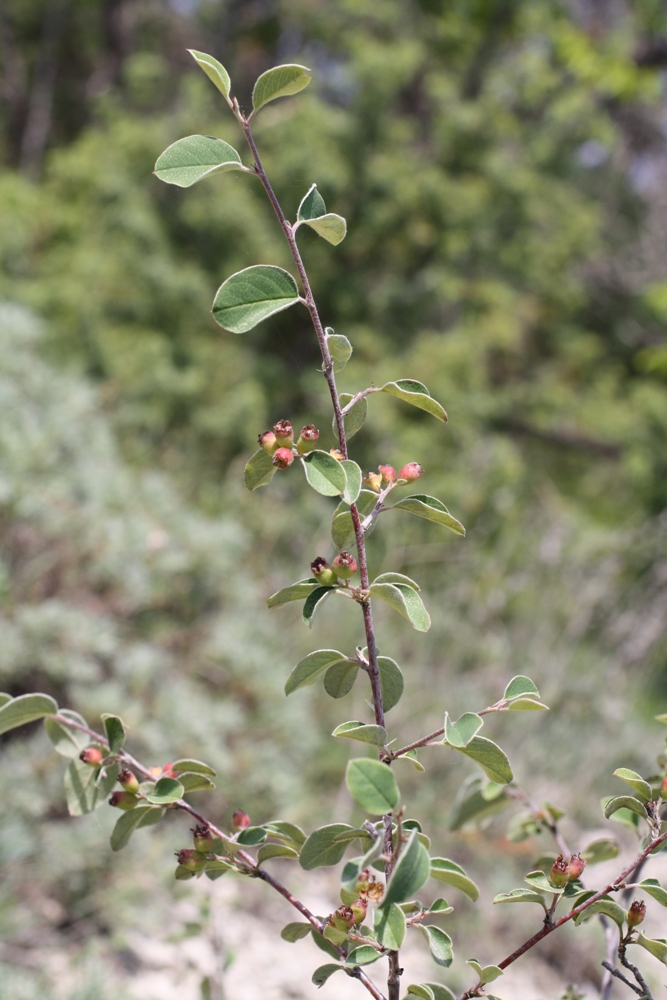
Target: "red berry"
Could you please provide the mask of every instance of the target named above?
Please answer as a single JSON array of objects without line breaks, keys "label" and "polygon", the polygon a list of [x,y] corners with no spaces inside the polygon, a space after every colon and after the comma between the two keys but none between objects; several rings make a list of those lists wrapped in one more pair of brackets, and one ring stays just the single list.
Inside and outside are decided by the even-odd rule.
[{"label": "red berry", "polygon": [[275,452],[272,459],[273,464],[278,470],[283,470],[289,467],[294,462],[294,456],[291,448],[283,447],[279,447]]},{"label": "red berry", "polygon": [[402,467],[397,474],[398,481],[412,482],[421,477],[424,473],[423,469],[417,462],[411,462]]}]

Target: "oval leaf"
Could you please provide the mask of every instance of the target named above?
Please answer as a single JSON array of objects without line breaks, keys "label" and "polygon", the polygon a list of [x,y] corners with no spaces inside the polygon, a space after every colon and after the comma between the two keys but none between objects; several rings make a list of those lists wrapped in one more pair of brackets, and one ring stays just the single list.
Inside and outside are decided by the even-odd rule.
[{"label": "oval leaf", "polygon": [[302,459],[307,480],[310,486],[321,494],[327,496],[334,496],[344,493],[347,487],[347,478],[345,468],[342,463],[326,451],[316,450],[311,452]]},{"label": "oval leaf", "polygon": [[623,795],[613,797],[607,801],[604,807],[604,814],[606,818],[609,818],[620,809],[627,809],[643,818],[647,819],[647,813],[643,804],[637,799],[631,796]]},{"label": "oval leaf", "polygon": [[26,724],[57,713],[58,707],[54,699],[47,695],[41,694],[25,694],[7,701],[0,709],[0,735]]},{"label": "oval leaf", "polygon": [[188,51],[200,67],[209,78],[228,101],[230,93],[231,83],[230,78],[226,70],[218,60],[208,54],[190,49]]},{"label": "oval leaf", "polygon": [[349,360],[353,352],[352,346],[349,340],[346,336],[334,333],[331,328],[327,328],[327,345],[333,362],[335,374],[341,372]]},{"label": "oval leaf", "polygon": [[269,483],[277,469],[273,463],[272,458],[263,449],[259,449],[251,457],[245,467],[244,474],[244,485],[250,492]]},{"label": "oval leaf", "polygon": [[473,902],[477,900],[479,896],[479,890],[477,886],[466,874],[462,867],[450,860],[445,858],[432,858],[430,864],[430,873],[431,877],[460,890],[470,898]]},{"label": "oval leaf", "polygon": [[595,914],[603,914],[615,921],[622,933],[623,929],[623,924],[627,915],[625,910],[620,905],[609,898],[606,897],[594,903],[575,917],[574,924],[578,925],[585,921]]},{"label": "oval leaf", "polygon": [[664,889],[656,879],[648,878],[639,883],[640,887],[649,895],[663,906],[667,906],[667,890]]},{"label": "oval leaf", "polygon": [[344,967],[342,965],[334,964],[326,964],[316,969],[312,977],[312,982],[319,988],[324,985],[327,981],[335,972],[340,970],[344,971]]},{"label": "oval leaf", "polygon": [[464,754],[476,762],[485,772],[491,780],[500,784],[509,784],[513,779],[513,774],[507,756],[496,744],[484,737],[475,736],[465,748],[452,747],[457,751]]},{"label": "oval leaf", "polygon": [[446,933],[439,928],[431,925],[423,925],[418,925],[419,929],[426,938],[434,961],[439,965],[445,967],[449,967],[453,961],[452,940]]},{"label": "oval leaf", "polygon": [[664,964],[667,965],[667,941],[659,939],[652,939],[648,938],[640,931],[637,941],[633,942],[641,946]]},{"label": "oval leaf", "polygon": [[178,801],[183,797],[184,791],[183,785],[177,779],[166,777],[158,779],[153,792],[146,794],[147,801],[159,805],[166,805]]},{"label": "oval leaf", "polygon": [[618,768],[612,773],[617,777],[632,787],[643,801],[651,801],[652,797],[652,790],[650,784],[634,771],[626,768]]},{"label": "oval leaf", "polygon": [[415,515],[446,527],[460,535],[465,536],[465,528],[459,521],[452,516],[442,502],[436,498],[422,494],[417,494],[405,498],[394,504],[390,509],[398,509],[405,510]]},{"label": "oval leaf", "polygon": [[385,909],[394,903],[401,903],[413,896],[421,887],[429,877],[431,866],[428,853],[419,839],[419,831],[415,829],[411,832],[410,836],[399,857],[391,874],[382,903],[381,909]]},{"label": "oval leaf", "polygon": [[312,76],[311,70],[306,67],[296,64],[285,64],[271,69],[262,74],[257,80],[253,89],[252,100],[254,113],[271,101],[281,97],[288,96],[298,93],[308,85]]},{"label": "oval leaf", "polygon": [[335,823],[323,827],[316,830],[308,836],[302,847],[299,858],[299,863],[303,869],[309,871],[321,867],[335,865],[341,860],[347,847],[347,842],[340,843],[335,841],[336,836],[349,830],[353,829],[349,824],[341,823]]},{"label": "oval leaf", "polygon": [[315,590],[322,586],[313,578],[308,578],[298,582],[273,594],[267,601],[267,608],[276,608],[297,600],[304,600]]},{"label": "oval leaf", "polygon": [[346,656],[336,650],[323,649],[315,651],[300,660],[290,674],[285,685],[285,694],[289,695],[299,688],[312,685],[321,674],[334,664],[348,660]]},{"label": "oval leaf", "polygon": [[384,947],[392,951],[399,950],[403,942],[406,929],[406,916],[396,903],[391,904],[376,909],[374,915],[374,928],[377,941]]},{"label": "oval leaf", "polygon": [[109,745],[109,749],[112,754],[117,753],[123,746],[125,739],[125,726],[120,717],[111,714],[105,713],[101,717]]},{"label": "oval leaf", "polygon": [[462,748],[467,746],[475,736],[483,724],[482,718],[474,713],[466,713],[454,724],[446,713],[445,717],[445,739],[449,745],[458,748]]},{"label": "oval leaf", "polygon": [[346,774],[346,783],[351,796],[360,807],[373,815],[382,815],[391,811],[398,805],[400,794],[396,781],[389,767],[379,761],[371,759],[358,759],[349,761]]},{"label": "oval leaf", "polygon": [[339,463],[345,471],[347,479],[346,486],[342,494],[343,500],[349,504],[355,504],[359,495],[361,490],[362,480],[362,472],[357,463],[351,460],[344,460]]},{"label": "oval leaf", "polygon": [[539,698],[539,692],[533,681],[529,678],[523,675],[516,675],[508,684],[503,695],[503,700],[512,700],[519,697]]},{"label": "oval leaf", "polygon": [[[91,744],[89,735],[79,730],[68,727],[50,716],[46,716],[44,720],[45,730],[57,753],[64,757],[72,759],[78,756],[81,750]],[[84,726],[88,726],[86,720],[76,712],[62,708],[59,714],[65,717]]]},{"label": "oval leaf", "polygon": [[393,659],[383,656],[378,656],[378,666],[384,711],[388,711],[398,703],[403,693],[404,687],[404,680],[402,672],[400,668]]},{"label": "oval leaf", "polygon": [[155,164],[154,173],[163,182],[176,185],[184,188],[189,187],[201,179],[211,174],[225,172],[232,170],[245,170],[238,153],[231,145],[216,137],[205,135],[192,135],[177,141],[171,145],[160,155]]},{"label": "oval leaf", "polygon": [[298,287],[292,275],[284,269],[269,265],[254,265],[234,274],[221,285],[216,294],[213,305],[213,314],[216,321],[225,329],[234,333],[243,333],[253,328],[264,319],[291,306],[299,301]]},{"label": "oval leaf", "polygon": [[507,893],[500,894],[494,897],[493,903],[517,903],[532,902],[540,904],[546,911],[547,907],[544,897],[537,891],[523,888],[519,888]]},{"label": "oval leaf", "polygon": [[320,236],[333,245],[337,245],[345,238],[347,230],[346,220],[340,215],[333,213],[327,213],[321,217],[310,220],[304,220],[304,223],[314,230]]},{"label": "oval leaf", "polygon": [[565,889],[553,886],[545,873],[540,870],[536,870],[527,874],[524,879],[529,886],[535,891],[543,892],[547,892],[553,895],[561,895]]},{"label": "oval leaf", "polygon": [[409,587],[417,592],[421,589],[417,583],[406,575],[396,572],[387,572],[379,575],[373,582],[374,584],[385,583],[391,583],[405,585]]},{"label": "oval leaf", "polygon": [[388,737],[387,732],[385,728],[377,725],[369,725],[356,721],[351,721],[338,725],[331,734],[335,737],[353,739],[380,747],[386,744]]},{"label": "oval leaf", "polygon": [[213,777],[217,777],[217,772],[209,765],[203,762],[193,759],[186,758],[180,759],[172,763],[171,770],[178,772],[189,772]]},{"label": "oval leaf", "polygon": [[609,838],[600,838],[590,843],[582,852],[582,857],[586,860],[587,864],[591,865],[614,859],[618,855],[620,850],[618,842]]},{"label": "oval leaf", "polygon": [[305,601],[302,614],[304,621],[310,628],[312,626],[315,614],[321,604],[336,588],[332,587],[319,587],[313,591]]},{"label": "oval leaf", "polygon": [[103,804],[114,787],[119,769],[116,764],[105,769],[105,775],[100,773],[99,769],[94,769],[75,758],[70,763],[65,774],[64,783],[68,810],[71,816],[81,816],[91,812]]},{"label": "oval leaf", "polygon": [[359,667],[357,663],[345,660],[347,661],[336,664],[328,669],[324,678],[324,687],[327,694],[336,699],[342,698],[350,692],[356,681],[359,673]]},{"label": "oval leaf", "polygon": [[518,698],[510,702],[507,710],[522,711],[540,711],[549,710],[549,707],[543,703],[531,698]]},{"label": "oval leaf", "polygon": [[424,410],[443,422],[447,422],[447,415],[443,407],[431,397],[427,388],[420,382],[410,379],[402,379],[394,382],[389,382],[381,387],[381,391],[386,392],[414,406]]},{"label": "oval leaf", "polygon": [[259,849],[257,856],[258,863],[262,864],[266,861],[275,858],[292,859],[296,859],[299,855],[298,851],[293,848],[283,844],[266,844]]},{"label": "oval leaf", "polygon": [[292,922],[285,926],[281,931],[280,937],[284,940],[292,943],[303,938],[309,935],[313,929],[312,925],[308,923],[296,922]]},{"label": "oval leaf", "polygon": [[119,851],[127,845],[133,832],[141,826],[152,824],[144,822],[148,817],[158,819],[163,811],[159,808],[154,806],[145,806],[139,805],[130,811],[123,813],[116,822],[110,838],[110,844],[113,851]]},{"label": "oval leaf", "polygon": [[[368,411],[368,402],[367,397],[361,397],[354,405],[344,416],[344,423],[346,435],[348,441],[360,430],[366,419]],[[353,398],[352,394],[344,393],[340,393],[340,403],[342,407],[348,405]],[[334,418],[332,425],[333,431],[336,437],[338,436],[336,423]]]},{"label": "oval leaf", "polygon": [[346,967],[352,968],[371,964],[383,957],[381,953],[370,945],[362,945],[353,950],[349,953],[345,962]]},{"label": "oval leaf", "polygon": [[503,970],[494,965],[483,967],[474,959],[470,959],[465,962],[474,969],[478,976],[481,983],[486,984],[491,982],[503,975]]},{"label": "oval leaf", "polygon": [[373,583],[370,588],[371,595],[388,604],[406,618],[417,631],[426,632],[430,627],[430,618],[419,595],[409,586],[403,584]]}]

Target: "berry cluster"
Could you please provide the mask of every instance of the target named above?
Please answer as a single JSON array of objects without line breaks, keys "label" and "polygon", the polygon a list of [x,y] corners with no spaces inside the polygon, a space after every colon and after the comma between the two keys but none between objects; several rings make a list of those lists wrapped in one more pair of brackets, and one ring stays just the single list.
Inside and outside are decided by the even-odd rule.
[{"label": "berry cluster", "polygon": [[293,428],[290,420],[280,420],[274,425],[272,430],[267,430],[258,436],[258,442],[260,446],[272,459],[274,466],[280,470],[286,469],[293,463],[295,456],[304,455],[312,451],[319,437],[319,430],[313,425],[305,425],[302,429],[295,445]]}]

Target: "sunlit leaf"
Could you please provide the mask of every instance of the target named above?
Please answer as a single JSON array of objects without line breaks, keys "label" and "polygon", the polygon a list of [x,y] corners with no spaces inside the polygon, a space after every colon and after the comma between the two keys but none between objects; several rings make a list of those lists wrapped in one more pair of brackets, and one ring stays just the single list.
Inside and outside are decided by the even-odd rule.
[{"label": "sunlit leaf", "polygon": [[300,853],[299,862],[301,867],[308,871],[320,867],[335,865],[341,860],[347,847],[347,842],[339,843],[335,841],[337,835],[349,830],[353,829],[349,824],[341,823],[336,823],[319,828],[309,835],[304,843]]},{"label": "sunlit leaf", "polygon": [[229,99],[231,83],[228,73],[222,64],[212,56],[196,50],[188,49],[189,52],[200,67],[226,99]]},{"label": "sunlit leaf", "polygon": [[346,774],[346,781],[348,789],[352,797],[362,809],[374,815],[382,815],[391,811],[398,805],[400,794],[396,781],[389,767],[385,764],[373,759],[357,759],[349,762]]},{"label": "sunlit leaf", "polygon": [[26,724],[57,713],[58,707],[54,699],[47,695],[41,694],[25,694],[7,701],[0,709],[0,735]]},{"label": "sunlit leaf", "polygon": [[322,673],[335,663],[348,660],[346,656],[336,650],[316,650],[300,660],[290,674],[285,685],[285,694],[289,695],[301,687],[312,685]]},{"label": "sunlit leaf", "polygon": [[259,449],[251,457],[245,467],[244,474],[244,485],[250,492],[269,483],[273,476],[277,471],[277,467],[273,464],[272,457],[266,453],[263,449]]},{"label": "sunlit leaf", "polygon": [[458,520],[451,515],[444,504],[436,498],[422,494],[416,494],[404,498],[392,505],[390,509],[400,509],[448,528],[461,536],[465,536],[465,528]]},{"label": "sunlit leaf", "polygon": [[345,468],[343,464],[327,452],[320,450],[314,450],[304,457],[303,462],[307,481],[311,487],[321,494],[327,496],[332,496],[343,494],[347,487],[347,477]]},{"label": "sunlit leaf", "polygon": [[237,151],[225,141],[214,136],[202,135],[192,135],[176,141],[159,156],[155,164],[154,173],[163,182],[186,188],[207,176],[232,170],[246,170]]},{"label": "sunlit leaf", "polygon": [[431,396],[425,385],[413,379],[403,379],[393,382],[388,382],[380,389],[414,406],[424,410],[443,422],[447,422],[447,415],[443,407],[435,400]]},{"label": "sunlit leaf", "polygon": [[224,282],[217,291],[213,305],[213,317],[224,329],[237,334],[243,333],[253,328],[261,321],[299,302],[299,292],[295,281],[291,274],[284,269],[270,265],[253,265],[233,275]]},{"label": "sunlit leaf", "polygon": [[312,74],[311,70],[306,67],[296,64],[286,64],[272,68],[261,75],[255,83],[252,94],[253,112],[256,112],[267,103],[278,98],[295,94],[305,88],[311,80]]},{"label": "sunlit leaf", "polygon": [[431,877],[460,890],[474,902],[479,898],[479,890],[476,884],[466,874],[463,868],[447,858],[431,858],[430,867],[430,873]]}]

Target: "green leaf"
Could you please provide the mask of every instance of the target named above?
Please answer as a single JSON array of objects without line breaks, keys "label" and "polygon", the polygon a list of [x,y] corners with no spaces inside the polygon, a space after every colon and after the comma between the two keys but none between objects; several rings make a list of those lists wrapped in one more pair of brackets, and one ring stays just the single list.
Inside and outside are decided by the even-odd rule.
[{"label": "green leaf", "polygon": [[380,389],[416,407],[424,410],[443,422],[447,422],[447,414],[442,406],[430,396],[428,389],[420,382],[410,379],[403,379],[393,382],[388,382]]},{"label": "green leaf", "polygon": [[337,835],[353,828],[349,824],[341,823],[336,823],[319,828],[308,836],[300,852],[299,862],[302,868],[308,871],[321,867],[335,865],[341,860],[347,847],[347,843],[337,843],[335,839]]},{"label": "green leaf", "polygon": [[178,779],[183,787],[185,793],[200,791],[210,791],[215,790],[215,785],[207,775],[185,772],[179,774]]},{"label": "green leaf", "polygon": [[183,881],[191,879],[195,877],[195,872],[192,871],[184,866],[179,864],[176,868],[174,875],[175,879],[178,880]]},{"label": "green leaf", "polygon": [[465,536],[465,527],[451,515],[445,505],[439,499],[423,494],[416,494],[404,498],[393,505],[390,509],[400,509],[446,527],[460,535]]},{"label": "green leaf", "polygon": [[667,713],[663,713],[665,714],[661,714],[654,717],[656,721],[661,722],[659,723],[667,724]]},{"label": "green leaf", "polygon": [[491,780],[500,784],[509,784],[513,779],[513,774],[507,756],[496,744],[484,737],[475,736],[465,748],[452,747],[453,749],[468,756],[480,766]]},{"label": "green leaf", "polygon": [[382,815],[391,811],[398,805],[400,794],[396,781],[389,767],[377,760],[369,759],[355,759],[348,763],[346,778],[347,787],[352,797],[362,809],[374,815]]},{"label": "green leaf", "polygon": [[231,83],[230,78],[226,70],[218,60],[207,54],[196,50],[188,49],[190,54],[204,72],[228,101],[230,93]]},{"label": "green leaf", "polygon": [[106,773],[102,777],[99,769],[92,768],[81,761],[77,757],[71,761],[65,774],[64,783],[68,810],[71,816],[81,816],[91,812],[102,805],[113,789],[115,784],[119,769],[117,765],[113,765],[105,769]]},{"label": "green leaf", "polygon": [[244,474],[244,485],[250,492],[264,485],[268,484],[277,470],[277,467],[273,465],[272,457],[266,453],[263,449],[259,449],[251,457],[245,467]]},{"label": "green leaf", "polygon": [[587,864],[592,865],[613,859],[618,856],[620,849],[617,841],[610,838],[600,838],[591,842],[582,852],[582,857],[586,860]]},{"label": "green leaf", "polygon": [[660,939],[650,939],[640,932],[636,942],[632,942],[641,946],[664,964],[667,965],[667,941]]},{"label": "green leaf", "polygon": [[125,727],[120,717],[105,712],[101,717],[109,745],[110,753],[115,754],[122,748],[125,740]]},{"label": "green leaf", "polygon": [[507,893],[502,893],[494,897],[493,904],[508,903],[516,903],[533,902],[542,905],[546,911],[547,907],[544,896],[537,891],[524,888],[519,888]]},{"label": "green leaf", "polygon": [[276,820],[269,823],[264,824],[264,826],[270,836],[277,837],[299,848],[303,845],[306,839],[306,833],[297,825],[288,821]]},{"label": "green leaf", "polygon": [[419,831],[415,829],[410,834],[407,844],[403,848],[391,874],[382,903],[381,908],[384,909],[394,903],[401,903],[413,896],[429,877],[430,871],[430,861],[428,853],[419,839]]},{"label": "green leaf", "polygon": [[539,698],[539,692],[533,681],[529,678],[523,675],[516,675],[508,684],[503,695],[503,700],[510,701],[518,697]]},{"label": "green leaf", "polygon": [[163,182],[186,188],[207,176],[232,170],[246,170],[237,151],[225,141],[214,136],[202,135],[192,135],[181,139],[170,145],[157,159],[154,170],[155,176]]},{"label": "green leaf", "polygon": [[[57,753],[66,758],[78,757],[81,750],[90,745],[90,736],[82,731],[68,727],[50,716],[46,716],[44,720],[45,730]],[[61,708],[60,715],[82,725],[87,726],[86,720],[76,712]]]},{"label": "green leaf", "polygon": [[348,657],[336,650],[323,649],[312,652],[298,662],[290,674],[285,685],[285,694],[289,695],[301,687],[312,685],[322,673],[334,664],[347,661]]},{"label": "green leaf", "polygon": [[429,616],[420,597],[415,590],[405,584],[373,583],[370,588],[370,595],[388,604],[406,618],[415,629],[422,632],[428,631],[431,623]]},{"label": "green leaf", "polygon": [[216,770],[206,763],[193,759],[185,758],[172,762],[171,769],[176,772],[189,772],[214,777],[218,776]]},{"label": "green leaf", "polygon": [[338,373],[343,370],[350,358],[353,352],[352,346],[349,340],[346,336],[334,333],[331,328],[326,328],[327,340],[327,344],[334,366],[334,372]]},{"label": "green leaf", "polygon": [[407,996],[415,996],[420,998],[420,1000],[434,1000],[435,995],[429,984],[410,984],[407,989]]},{"label": "green leaf", "polygon": [[627,915],[625,910],[618,904],[609,898],[605,897],[590,905],[590,906],[575,917],[574,922],[577,926],[591,917],[596,914],[603,914],[616,922],[622,932],[624,922]]},{"label": "green leaf", "polygon": [[0,708],[8,702],[12,700],[12,696],[5,692],[0,692]]},{"label": "green leaf", "polygon": [[362,945],[355,948],[349,953],[345,962],[346,967],[352,968],[371,964],[383,957],[381,953],[371,946],[367,945]]},{"label": "green leaf", "polygon": [[306,600],[304,604],[302,615],[304,621],[310,628],[312,626],[315,614],[321,604],[331,593],[335,591],[336,587],[319,587],[312,592]]},{"label": "green leaf", "polygon": [[41,694],[26,694],[12,699],[4,704],[0,709],[0,734],[7,732],[29,723],[57,713],[58,707],[54,699],[47,695]]},{"label": "green leaf", "polygon": [[440,984],[429,982],[416,987],[412,986],[408,986],[408,994],[417,989],[426,989],[430,992],[422,994],[422,993],[415,994],[427,1000],[455,1000],[455,995],[450,989]]},{"label": "green leaf", "polygon": [[297,225],[302,224],[308,225],[331,244],[336,245],[342,241],[346,234],[346,223],[344,218],[334,213],[326,213],[326,207],[323,199],[319,193],[315,184],[313,184],[303,199],[299,207],[297,215]]},{"label": "green leaf", "polygon": [[634,813],[643,818],[647,819],[647,813],[643,804],[637,799],[631,796],[625,795],[615,796],[608,800],[604,806],[604,814],[607,819],[620,809],[626,809]]},{"label": "green leaf", "polygon": [[[348,504],[341,502],[336,509],[332,522],[332,529],[331,533],[333,542],[336,548],[340,550],[349,549],[355,540],[354,527]],[[357,499],[356,504],[359,513],[362,518],[374,508],[379,496],[374,492],[362,489]]]},{"label": "green leaf", "polygon": [[421,932],[426,938],[434,961],[439,965],[445,967],[449,967],[453,961],[452,942],[451,937],[439,928],[432,925],[424,925],[422,924],[417,926]]},{"label": "green leaf", "polygon": [[268,834],[266,829],[262,826],[249,826],[242,830],[237,837],[237,843],[246,846],[256,846],[263,843],[267,838]]},{"label": "green leaf", "polygon": [[430,873],[431,877],[460,890],[474,902],[479,898],[479,890],[477,886],[466,874],[463,868],[451,860],[437,857],[430,860]]},{"label": "green leaf", "polygon": [[178,801],[183,797],[184,789],[180,781],[173,778],[163,777],[158,780],[152,793],[146,795],[147,801],[159,805],[166,805]]},{"label": "green leaf", "polygon": [[[469,824],[479,823],[488,817],[501,811],[507,807],[509,800],[504,786],[491,782],[484,788],[484,779],[473,775],[466,779],[459,790],[448,821],[451,830],[458,830]],[[491,795],[486,791],[489,787],[494,791]]]},{"label": "green leaf", "polygon": [[409,577],[404,574],[396,572],[386,572],[375,578],[373,582],[374,584],[389,583],[400,585],[406,585],[418,593],[421,589],[417,583]]},{"label": "green leaf", "polygon": [[283,844],[266,844],[259,848],[257,856],[258,863],[262,864],[266,861],[274,858],[295,859],[299,857],[298,851],[293,848]]},{"label": "green leaf", "polygon": [[260,75],[255,84],[252,95],[253,114],[269,102],[278,98],[295,94],[305,88],[311,80],[312,74],[311,70],[306,67],[296,64],[285,64],[273,68]]},{"label": "green leaf", "polygon": [[483,719],[475,713],[464,713],[455,724],[451,721],[447,713],[445,715],[445,739],[449,745],[458,748],[465,748],[475,736],[483,724]]},{"label": "green leaf", "polygon": [[319,988],[324,985],[331,976],[337,971],[342,970],[344,971],[344,966],[336,964],[326,964],[316,969],[312,977],[312,982]]},{"label": "green leaf", "polygon": [[357,839],[361,840],[363,847],[372,842],[371,834],[364,828],[358,828],[356,829],[352,829],[336,836],[335,841],[337,843],[349,843]]},{"label": "green leaf", "polygon": [[307,936],[312,932],[313,928],[310,923],[296,922],[291,922],[282,929],[280,935],[282,939],[288,942],[293,943]]},{"label": "green leaf", "polygon": [[545,704],[529,697],[519,698],[512,701],[508,706],[508,710],[521,711],[538,711],[549,710],[549,707]]},{"label": "green leaf", "polygon": [[378,943],[392,951],[400,950],[406,931],[406,916],[396,903],[392,903],[387,906],[383,906],[376,909],[374,915],[374,929]]},{"label": "green leaf", "polygon": [[309,485],[319,493],[325,496],[335,496],[344,493],[347,487],[347,476],[343,464],[327,452],[320,450],[314,450],[303,458],[304,469]]},{"label": "green leaf", "polygon": [[[639,823],[639,815],[634,811],[627,808],[616,808],[614,812],[607,817],[614,821],[629,827],[638,833]],[[601,804],[604,813],[608,804],[618,797],[610,796],[602,797]]]},{"label": "green leaf", "polygon": [[663,906],[667,906],[667,891],[662,887],[657,879],[651,878],[643,879],[639,884],[644,891]]},{"label": "green leaf", "polygon": [[375,725],[369,725],[356,721],[351,721],[338,725],[332,733],[332,736],[357,740],[380,747],[386,744],[388,737],[387,730],[383,727]]},{"label": "green leaf", "polygon": [[306,599],[312,593],[316,590],[322,587],[314,578],[308,578],[298,582],[273,594],[267,601],[267,608],[277,608],[294,601]]},{"label": "green leaf", "polygon": [[453,912],[453,907],[448,904],[447,900],[442,897],[438,897],[428,908],[428,912],[433,914],[446,915]]},{"label": "green leaf", "polygon": [[133,832],[141,826],[152,824],[144,822],[149,818],[154,821],[160,818],[163,812],[159,807],[137,805],[133,810],[122,813],[117,821],[111,835],[110,842],[112,851],[119,851],[127,845]]},{"label": "green leaf", "polygon": [[[368,409],[368,402],[367,397],[361,397],[354,405],[351,409],[344,417],[344,423],[346,435],[348,441],[360,430],[366,420]],[[353,394],[341,393],[339,396],[341,407],[345,407],[353,398]],[[334,417],[332,427],[337,438],[337,429]]]},{"label": "green leaf", "polygon": [[378,667],[380,679],[380,683],[384,709],[386,713],[398,703],[403,693],[404,687],[404,680],[402,672],[400,668],[393,659],[383,656],[378,656]]},{"label": "green leaf", "polygon": [[350,692],[356,681],[359,674],[359,666],[355,661],[347,661],[338,663],[330,667],[327,671],[324,678],[324,687],[327,694],[336,699],[342,698]]},{"label": "green leaf", "polygon": [[217,859],[207,862],[203,870],[207,878],[213,881],[219,878],[229,871],[238,871],[234,865],[220,859]]},{"label": "green leaf", "polygon": [[312,936],[313,941],[317,947],[332,958],[336,958],[340,959],[340,956],[337,950],[324,936],[313,929]]},{"label": "green leaf", "polygon": [[650,784],[646,781],[637,773],[627,768],[617,768],[612,774],[617,777],[632,787],[643,801],[651,801],[652,797],[652,790]]},{"label": "green leaf", "polygon": [[421,773],[425,772],[425,767],[419,762],[418,755],[416,748],[401,755],[397,760],[404,761],[408,761],[414,766],[417,771]]},{"label": "green leaf", "polygon": [[547,892],[553,895],[562,895],[564,889],[553,886],[545,873],[540,870],[530,872],[526,875],[524,880],[533,890],[541,892]]},{"label": "green leaf", "polygon": [[339,464],[345,471],[347,479],[347,484],[342,496],[344,501],[349,504],[355,504],[361,490],[362,480],[362,472],[357,463],[351,460],[342,460]]},{"label": "green leaf", "polygon": [[478,976],[481,983],[486,984],[494,981],[498,978],[503,975],[503,970],[497,966],[491,965],[483,967],[474,959],[470,959],[465,962],[474,969]]},{"label": "green leaf", "polygon": [[234,333],[243,333],[255,327],[259,322],[299,302],[299,293],[295,280],[290,273],[283,269],[272,265],[253,265],[231,276],[218,288],[213,305],[213,314],[216,321],[225,329]]}]

